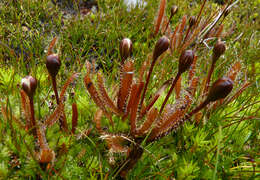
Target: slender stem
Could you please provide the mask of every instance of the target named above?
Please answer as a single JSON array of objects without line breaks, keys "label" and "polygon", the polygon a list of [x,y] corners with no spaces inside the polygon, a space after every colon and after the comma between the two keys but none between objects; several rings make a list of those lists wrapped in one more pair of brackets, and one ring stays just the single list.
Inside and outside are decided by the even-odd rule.
[{"label": "slender stem", "polygon": [[215,67],[215,62],[213,61],[211,65],[210,70],[209,70],[206,82],[204,92],[204,94],[207,93],[209,86],[210,81],[213,71]]},{"label": "slender stem", "polygon": [[163,34],[165,34],[165,32],[166,32],[169,25],[170,21],[173,16],[173,14],[171,14],[168,21],[165,29],[164,30]]},{"label": "slender stem", "polygon": [[186,41],[191,29],[191,26],[189,26],[184,39],[183,44],[186,42],[184,41]]},{"label": "slender stem", "polygon": [[197,107],[188,114],[185,118],[185,119],[189,119],[191,116],[195,114],[202,109],[208,104],[209,104],[210,100],[209,102],[207,99],[203,102]]},{"label": "slender stem", "polygon": [[34,106],[33,97],[29,97],[30,106],[31,116],[30,128],[32,128],[33,135],[36,137],[37,137],[36,124],[35,115],[34,110]]},{"label": "slender stem", "polygon": [[56,101],[58,105],[59,103],[59,97],[57,89],[56,78],[57,77],[51,77],[52,79],[53,90],[54,90]]},{"label": "slender stem", "polygon": [[159,114],[161,114],[170,96],[175,86],[175,85],[180,77],[182,75],[180,74],[182,73],[178,72],[175,78],[172,82],[171,88],[170,89],[161,107]]},{"label": "slender stem", "polygon": [[204,0],[203,4],[202,5],[199,13],[196,19],[195,28],[198,23],[200,17],[205,6],[207,0]]},{"label": "slender stem", "polygon": [[145,96],[149,82],[150,78],[151,75],[156,61],[156,59],[153,59],[151,66],[149,70],[149,71],[146,81],[144,88],[143,95],[142,93],[142,98],[140,102],[141,107],[140,105],[141,108],[145,97]]}]

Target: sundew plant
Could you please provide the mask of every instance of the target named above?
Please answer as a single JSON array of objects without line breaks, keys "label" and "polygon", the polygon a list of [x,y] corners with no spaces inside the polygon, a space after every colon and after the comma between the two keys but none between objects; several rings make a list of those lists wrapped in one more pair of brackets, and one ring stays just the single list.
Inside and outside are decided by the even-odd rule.
[{"label": "sundew plant", "polygon": [[152,0],[130,7],[122,1],[84,0],[80,1],[42,0],[0,1],[0,108],[0,179],[226,179],[256,179],[260,177],[259,158],[259,73],[259,0],[194,0],[180,1]]}]

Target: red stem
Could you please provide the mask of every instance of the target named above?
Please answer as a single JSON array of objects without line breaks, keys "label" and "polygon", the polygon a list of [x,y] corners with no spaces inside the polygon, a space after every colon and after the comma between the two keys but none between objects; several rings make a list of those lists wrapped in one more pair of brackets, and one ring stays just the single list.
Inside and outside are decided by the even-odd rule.
[{"label": "red stem", "polygon": [[160,110],[159,114],[161,114],[170,96],[175,86],[175,85],[180,77],[182,75],[180,74],[182,73],[178,72],[175,78],[172,83],[171,87],[163,103]]},{"label": "red stem", "polygon": [[196,19],[195,28],[198,23],[198,21],[201,15],[207,0],[204,0],[203,4],[202,5],[199,13]]},{"label": "red stem", "polygon": [[142,108],[142,106],[145,96],[149,82],[150,78],[151,75],[156,61],[156,59],[153,59],[151,66],[149,70],[149,71],[146,81],[144,89],[142,96],[142,98],[140,102],[140,106],[141,105],[140,107]]},{"label": "red stem", "polygon": [[205,86],[204,93],[204,94],[207,93],[209,86],[210,81],[213,71],[215,67],[215,63],[213,60],[209,71],[208,74]]},{"label": "red stem", "polygon": [[52,83],[54,91],[57,104],[59,104],[59,97],[57,89],[56,81],[56,77],[55,76],[53,77],[52,75],[51,79],[52,77]]},{"label": "red stem", "polygon": [[165,29],[164,30],[163,34],[166,32],[169,25],[170,21],[173,16],[173,14],[171,14],[168,21]]},{"label": "red stem", "polygon": [[203,102],[197,107],[187,115],[185,119],[189,119],[191,116],[195,114],[202,109],[208,104],[209,104],[210,100],[209,102],[207,99]]},{"label": "red stem", "polygon": [[183,44],[184,44],[190,32],[191,28],[191,26],[189,26],[184,39]]}]

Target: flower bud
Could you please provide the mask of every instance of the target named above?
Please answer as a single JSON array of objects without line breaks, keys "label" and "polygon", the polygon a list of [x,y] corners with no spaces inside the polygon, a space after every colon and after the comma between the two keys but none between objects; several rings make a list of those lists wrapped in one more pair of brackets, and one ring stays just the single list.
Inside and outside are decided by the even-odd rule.
[{"label": "flower bud", "polygon": [[53,54],[49,55],[48,54],[46,61],[46,66],[50,75],[53,77],[55,77],[57,74],[60,68],[61,64],[60,60],[58,56],[59,55]]},{"label": "flower bud", "polygon": [[191,16],[189,19],[189,26],[191,27],[195,25],[196,21],[196,17],[195,16]]},{"label": "flower bud", "polygon": [[175,5],[174,4],[171,8],[171,16],[172,16],[177,13],[178,9],[179,8]]},{"label": "flower bud", "polygon": [[124,38],[120,43],[119,49],[120,51],[120,55],[123,61],[127,59],[131,54],[132,50],[132,41],[128,38]]},{"label": "flower bud", "polygon": [[194,52],[191,50],[187,50],[183,51],[179,59],[179,73],[182,73],[188,70],[190,67],[194,59]]},{"label": "flower bud", "polygon": [[213,62],[216,62],[223,53],[224,55],[224,53],[226,49],[224,42],[220,40],[218,40],[213,49]]},{"label": "flower bud", "polygon": [[23,91],[27,94],[28,97],[32,98],[35,93],[35,91],[37,87],[37,80],[31,76],[27,76],[21,80],[21,83]]},{"label": "flower bud", "polygon": [[226,77],[223,77],[214,82],[209,92],[207,99],[208,102],[215,101],[224,98],[232,91],[233,87],[233,82],[230,78]]},{"label": "flower bud", "polygon": [[155,60],[163,53],[168,49],[169,45],[169,43],[170,43],[168,38],[165,36],[164,36],[160,38],[157,42],[154,49],[153,54],[153,60]]}]

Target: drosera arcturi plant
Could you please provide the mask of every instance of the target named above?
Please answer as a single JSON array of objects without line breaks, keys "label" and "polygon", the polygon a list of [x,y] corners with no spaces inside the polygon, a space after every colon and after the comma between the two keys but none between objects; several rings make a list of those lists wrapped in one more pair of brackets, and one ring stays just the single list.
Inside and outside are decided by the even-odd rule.
[{"label": "drosera arcturi plant", "polygon": [[[105,140],[109,149],[109,161],[113,169],[115,169],[113,176],[120,176],[125,178],[127,174],[135,165],[142,156],[144,149],[144,145],[147,145],[157,140],[171,132],[176,130],[185,122],[191,120],[194,115],[211,103],[224,99],[230,93],[233,88],[235,75],[231,76],[232,68],[225,78],[224,76],[213,83],[206,98],[203,96],[197,100],[197,107],[191,108],[192,102],[195,95],[197,83],[199,82],[189,81],[188,87],[178,100],[173,104],[167,103],[177,80],[184,71],[189,71],[190,79],[194,79],[196,69],[193,65],[195,57],[193,50],[184,50],[179,59],[179,67],[175,80],[172,81],[172,85],[162,105],[160,105],[160,112],[154,105],[167,86],[163,86],[148,100],[146,96],[146,90],[157,59],[164,53],[168,53],[169,41],[167,37],[163,36],[157,42],[153,51],[153,55],[150,67],[147,73],[146,72],[149,60],[145,61],[137,74],[134,69],[134,61],[129,58],[125,58],[120,69],[120,76],[119,89],[117,95],[116,101],[109,97],[107,90],[105,88],[104,79],[100,72],[97,73],[97,89],[93,81],[93,76],[91,72],[91,65],[87,60],[86,65],[87,73],[84,79],[85,85],[92,99],[99,108],[94,117],[96,128],[102,139]],[[113,155],[115,153],[119,153],[126,154],[126,159],[117,164]],[[112,128],[102,128],[103,114],[108,119]],[[119,126],[128,119],[128,127],[124,128]],[[146,80],[143,82],[144,74],[147,74]],[[129,52],[133,49],[128,48]],[[146,98],[148,102],[144,103]],[[196,81],[200,80],[196,77]],[[112,118],[114,114],[116,118]],[[233,71],[238,71],[238,68]]]},{"label": "drosera arcturi plant", "polygon": [[[10,117],[12,117],[13,121],[17,123],[21,129],[25,129],[28,135],[32,134],[34,138],[34,149],[28,149],[31,153],[32,158],[38,163],[43,172],[46,172],[47,176],[50,177],[54,175],[58,175],[60,169],[55,169],[56,155],[60,153],[51,149],[46,138],[46,133],[47,129],[53,126],[57,121],[62,119],[66,121],[65,110],[65,93],[71,83],[78,77],[78,73],[73,73],[67,80],[61,90],[60,97],[57,92],[56,81],[56,76],[59,70],[61,63],[57,55],[48,55],[46,65],[52,79],[53,87],[57,103],[55,110],[49,115],[42,119],[37,119],[35,112],[34,105],[34,101],[33,101],[37,86],[38,80],[31,76],[27,76],[21,80],[21,86],[22,88],[20,92],[21,100],[21,108],[23,113],[25,117],[25,124],[22,119],[17,118],[9,111],[7,111],[7,107],[3,105],[1,110],[7,120]],[[67,131],[62,126],[61,131],[67,134],[75,135],[78,118],[78,112],[76,103],[74,102],[72,105],[72,128],[70,133],[67,126]],[[67,145],[63,144],[63,151],[67,151]],[[37,172],[37,177],[43,178],[41,172],[39,175]],[[51,52],[50,47],[48,52]],[[29,146],[26,148],[30,148]]]}]

